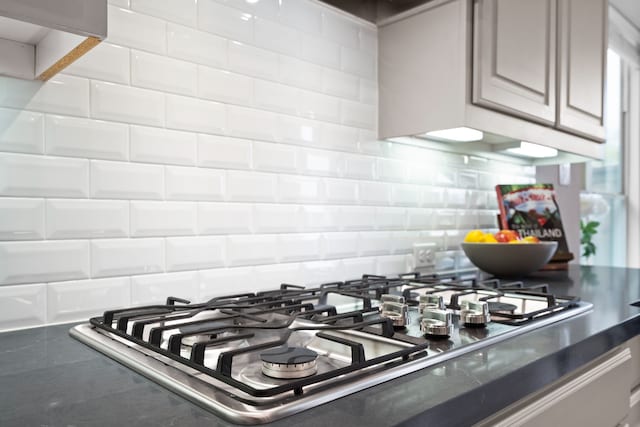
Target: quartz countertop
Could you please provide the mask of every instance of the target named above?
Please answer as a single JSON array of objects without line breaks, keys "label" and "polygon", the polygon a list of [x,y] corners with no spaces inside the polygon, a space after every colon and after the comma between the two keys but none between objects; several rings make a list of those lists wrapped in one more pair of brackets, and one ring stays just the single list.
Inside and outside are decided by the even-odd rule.
[{"label": "quartz countertop", "polygon": [[[593,310],[569,320],[548,326],[436,365],[283,419],[268,425],[287,426],[365,425],[369,426],[406,425],[436,425],[440,427],[470,425],[550,383],[640,333],[640,307],[630,304],[640,301],[640,270],[603,267],[574,267],[567,272],[536,273],[535,281],[549,283],[552,293],[577,296],[593,304]],[[106,426],[111,425],[144,426],[226,426],[230,424],[70,337],[68,333],[71,324],[0,333],[0,426]]]}]

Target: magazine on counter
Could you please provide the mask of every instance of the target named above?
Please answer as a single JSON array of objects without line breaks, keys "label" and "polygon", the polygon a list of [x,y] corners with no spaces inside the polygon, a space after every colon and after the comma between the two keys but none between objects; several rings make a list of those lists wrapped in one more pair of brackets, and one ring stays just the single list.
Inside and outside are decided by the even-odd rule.
[{"label": "magazine on counter", "polygon": [[558,248],[551,262],[566,262],[573,259],[573,254],[569,251],[557,201],[555,192],[552,184],[515,184],[513,185],[496,185],[496,190],[500,212],[500,225],[502,229],[509,229],[518,231],[521,237],[534,236],[543,241],[558,241]]}]

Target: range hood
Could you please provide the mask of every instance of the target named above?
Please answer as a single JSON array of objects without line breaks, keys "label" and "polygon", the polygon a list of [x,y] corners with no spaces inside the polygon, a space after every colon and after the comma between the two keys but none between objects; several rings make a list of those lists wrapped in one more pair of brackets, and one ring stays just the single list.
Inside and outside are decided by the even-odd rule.
[{"label": "range hood", "polygon": [[91,49],[107,36],[107,0],[0,0],[0,67],[0,75],[30,80],[36,79],[46,81]]}]

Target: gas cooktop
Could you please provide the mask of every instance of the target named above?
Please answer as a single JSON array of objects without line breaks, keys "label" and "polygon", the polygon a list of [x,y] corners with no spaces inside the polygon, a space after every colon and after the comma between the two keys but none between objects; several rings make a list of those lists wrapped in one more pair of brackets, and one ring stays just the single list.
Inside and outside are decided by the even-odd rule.
[{"label": "gas cooktop", "polygon": [[239,424],[267,423],[515,336],[588,311],[592,305],[571,297],[553,295],[546,284],[528,288],[523,282],[480,281],[474,276],[409,274],[391,278],[367,274],[356,280],[329,283],[309,288],[285,284],[272,291],[222,296],[197,304],[170,296],[165,304],[112,310],[72,329],[70,333],[73,337],[226,419]]}]

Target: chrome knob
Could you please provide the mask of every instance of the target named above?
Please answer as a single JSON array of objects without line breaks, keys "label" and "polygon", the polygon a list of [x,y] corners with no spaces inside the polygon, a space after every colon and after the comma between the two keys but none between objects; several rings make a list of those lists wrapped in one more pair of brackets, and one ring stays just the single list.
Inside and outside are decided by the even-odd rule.
[{"label": "chrome knob", "polygon": [[461,321],[466,325],[474,326],[480,326],[489,323],[491,320],[488,304],[486,301],[462,301],[461,305],[460,316]]},{"label": "chrome knob", "polygon": [[452,313],[446,310],[436,309],[430,309],[426,308],[423,313],[423,317],[420,324],[422,332],[428,335],[443,337],[450,336],[453,332]]},{"label": "chrome knob", "polygon": [[437,309],[444,310],[446,309],[442,295],[434,295],[428,294],[426,295],[421,295],[419,298],[419,302],[418,309],[419,313],[423,313],[425,309]]},{"label": "chrome knob", "polygon": [[400,304],[405,304],[406,302],[404,296],[398,295],[387,294],[383,294],[380,299],[381,303],[380,310],[385,302],[392,302]]},{"label": "chrome knob", "polygon": [[406,326],[409,322],[408,307],[406,304],[393,302],[394,301],[387,301],[382,304],[381,308],[381,312],[380,316],[391,320],[394,327],[402,327]]}]

